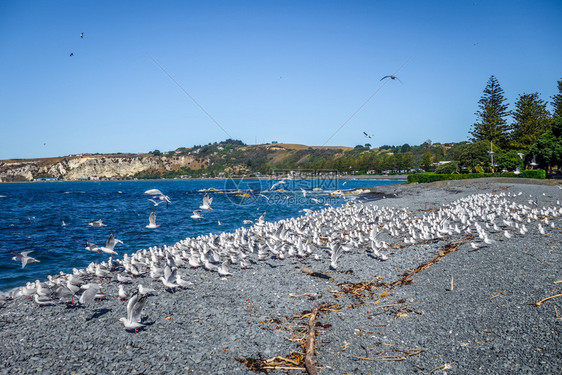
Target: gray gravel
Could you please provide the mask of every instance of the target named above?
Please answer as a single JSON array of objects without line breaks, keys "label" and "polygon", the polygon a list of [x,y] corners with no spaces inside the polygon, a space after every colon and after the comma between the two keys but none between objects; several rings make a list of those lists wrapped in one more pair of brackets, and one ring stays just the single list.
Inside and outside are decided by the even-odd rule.
[{"label": "gray gravel", "polygon": [[[139,282],[156,288],[142,313],[147,327],[136,334],[126,331],[118,319],[126,315],[126,303],[117,300],[117,281],[103,283],[105,299],[89,307],[73,307],[67,303],[41,307],[24,297],[5,301],[0,310],[0,374],[42,373],[47,374],[187,374],[246,374],[252,372],[235,358],[272,358],[300,350],[299,343],[286,339],[306,321],[293,318],[325,303],[332,304],[333,311],[319,314],[316,356],[320,374],[406,374],[410,373],[471,374],[562,374],[562,297],[552,299],[539,306],[528,304],[562,292],[562,267],[561,219],[560,215],[543,236],[533,227],[526,235],[507,240],[497,235],[493,244],[473,252],[467,241],[427,269],[416,274],[409,285],[391,288],[387,284],[439,254],[449,243],[464,239],[461,234],[428,243],[387,250],[388,260],[382,263],[362,249],[344,254],[337,271],[330,270],[328,255],[319,260],[274,259],[258,262],[246,270],[233,268],[231,278],[220,278],[217,273],[200,269],[184,272],[195,285],[172,294],[147,278],[140,278],[125,288],[130,289]],[[562,197],[562,191],[556,186],[488,181],[453,181],[446,184],[392,185],[376,189],[386,199],[367,204],[409,209],[413,217],[447,205],[460,198],[475,194],[494,192],[523,193],[518,198],[522,204],[532,198],[541,206],[555,206]],[[339,292],[341,283],[387,282],[374,290],[369,298],[360,298]],[[308,267],[329,276],[330,280],[301,273],[300,267]],[[297,370],[276,370],[271,373],[304,373]]]}]

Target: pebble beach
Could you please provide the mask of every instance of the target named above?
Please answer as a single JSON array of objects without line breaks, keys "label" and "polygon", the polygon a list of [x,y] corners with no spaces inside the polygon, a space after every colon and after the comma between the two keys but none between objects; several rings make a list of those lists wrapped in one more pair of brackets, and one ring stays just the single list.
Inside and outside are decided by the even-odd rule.
[{"label": "pebble beach", "polygon": [[[562,374],[562,191],[560,182],[517,179],[482,179],[419,184],[398,184],[373,188],[371,194],[381,195],[381,200],[365,203],[348,203],[344,207],[310,213],[287,224],[288,231],[280,241],[285,255],[248,250],[248,265],[230,264],[229,275],[222,276],[215,270],[178,263],[177,270],[191,284],[183,288],[166,288],[146,271],[123,286],[130,295],[142,284],[153,289],[142,312],[142,328],[136,332],[125,329],[118,319],[127,316],[127,302],[118,298],[118,274],[127,274],[121,264],[115,261],[107,278],[83,273],[84,282],[100,283],[102,296],[89,304],[72,303],[70,298],[53,298],[51,303],[42,305],[16,291],[3,296],[0,305],[0,374],[252,374],[260,371],[275,374],[311,373],[305,368],[306,340],[313,326],[313,364],[318,374]],[[500,212],[463,223],[460,209],[474,197],[496,202],[514,215],[502,219]],[[240,235],[253,247],[261,248],[277,234],[275,222],[252,228]],[[414,239],[406,228],[437,221],[441,232]],[[330,244],[335,239],[345,247],[336,267],[332,266]],[[342,219],[340,226],[336,221],[316,227],[322,215]],[[311,245],[304,254],[290,250],[298,242]],[[480,226],[490,244],[478,239]],[[164,267],[166,256],[156,260]],[[377,241],[370,240],[374,229]]]}]

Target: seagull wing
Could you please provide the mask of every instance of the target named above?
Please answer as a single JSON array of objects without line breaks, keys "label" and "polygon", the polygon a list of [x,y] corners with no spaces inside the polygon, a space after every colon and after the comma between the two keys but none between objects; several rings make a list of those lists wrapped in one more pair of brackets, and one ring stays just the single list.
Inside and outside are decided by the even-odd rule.
[{"label": "seagull wing", "polygon": [[131,305],[131,309],[129,311],[129,304],[128,306],[128,310],[127,315],[131,322],[135,322],[140,323],[141,321],[141,316],[142,310],[144,307],[146,303],[148,296],[149,295],[145,295],[136,300],[134,304]]},{"label": "seagull wing", "polygon": [[137,291],[135,291],[133,295],[130,298],[127,304],[127,319],[128,321],[132,321],[131,316],[132,318],[132,313],[134,309],[134,307],[137,303],[140,297],[139,296],[139,292]]},{"label": "seagull wing", "polygon": [[149,217],[149,223],[151,226],[155,226],[156,224],[156,212],[154,211],[152,211]]},{"label": "seagull wing", "polygon": [[88,284],[89,286],[82,294],[79,300],[80,304],[87,304],[94,300],[95,296],[99,290],[99,286],[94,283],[90,283],[92,284]]},{"label": "seagull wing", "polygon": [[171,268],[167,265],[164,270],[164,279],[167,281],[169,281],[170,276],[172,273],[172,272]]},{"label": "seagull wing", "polygon": [[115,245],[115,240],[114,235],[112,232],[107,240],[106,244],[106,248],[113,250],[113,249]]},{"label": "seagull wing", "polygon": [[145,191],[144,194],[151,195],[165,195],[158,189],[152,189]]}]

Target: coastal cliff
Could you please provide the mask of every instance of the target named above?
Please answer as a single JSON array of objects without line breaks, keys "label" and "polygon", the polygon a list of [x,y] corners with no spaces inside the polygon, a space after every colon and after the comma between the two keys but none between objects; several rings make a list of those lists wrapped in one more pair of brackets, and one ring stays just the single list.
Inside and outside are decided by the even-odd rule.
[{"label": "coastal cliff", "polygon": [[162,173],[192,169],[199,169],[207,167],[207,161],[199,159],[192,155],[164,156],[155,156],[151,154],[133,155],[115,154],[117,155],[94,155],[72,156],[57,158],[16,160],[6,160],[0,161],[0,182],[31,181],[39,178],[72,180],[130,178],[142,173]]}]

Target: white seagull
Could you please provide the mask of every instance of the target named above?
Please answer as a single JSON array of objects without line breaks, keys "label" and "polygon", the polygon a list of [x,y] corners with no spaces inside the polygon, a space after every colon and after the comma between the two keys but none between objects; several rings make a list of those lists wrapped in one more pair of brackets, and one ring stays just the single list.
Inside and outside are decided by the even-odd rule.
[{"label": "white seagull", "polygon": [[100,219],[96,221],[91,221],[88,223],[90,226],[97,227],[103,227],[107,225],[102,222],[102,219]]},{"label": "white seagull", "polygon": [[156,224],[156,211],[152,211],[149,217],[149,225],[146,226],[146,228],[152,229],[157,228],[160,226]]},{"label": "white seagull", "polygon": [[41,261],[27,255],[32,252],[34,251],[32,249],[31,251],[27,251],[19,253],[15,252],[10,252],[14,255],[15,255],[12,259],[15,261],[21,261],[22,265],[22,270],[28,263],[32,263],[39,262]]},{"label": "white seagull", "polygon": [[117,255],[117,252],[114,251],[114,247],[117,242],[122,242],[122,241],[115,239],[114,235],[112,232],[106,242],[106,246],[97,248],[105,253],[112,255],[110,256]]},{"label": "white seagull", "polygon": [[200,220],[204,217],[201,214],[202,211],[200,210],[195,210],[194,212],[193,210],[193,215],[190,216],[191,218]]},{"label": "white seagull", "polygon": [[123,323],[126,329],[134,329],[135,333],[137,333],[139,328],[144,327],[144,324],[141,323],[141,314],[144,307],[147,301],[148,295],[139,296],[139,293],[135,293],[130,299],[127,305],[127,318],[123,317],[118,320]]},{"label": "white seagull", "polygon": [[207,192],[203,198],[203,203],[199,208],[203,209],[201,210],[206,210],[210,211],[212,210],[210,206],[211,206],[213,200],[212,196],[211,198]]}]

